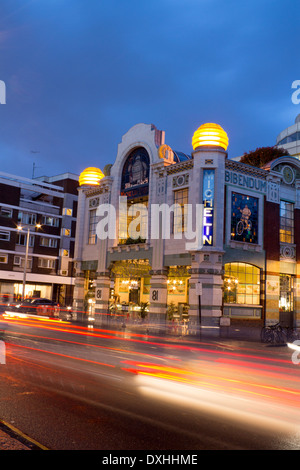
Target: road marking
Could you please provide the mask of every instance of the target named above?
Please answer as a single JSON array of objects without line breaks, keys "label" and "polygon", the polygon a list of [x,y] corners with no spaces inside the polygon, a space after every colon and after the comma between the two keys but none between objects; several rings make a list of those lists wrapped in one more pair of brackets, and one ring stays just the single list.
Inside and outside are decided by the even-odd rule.
[{"label": "road marking", "polygon": [[32,444],[42,450],[50,450],[44,446],[28,436],[21,431],[10,424],[0,419],[0,424],[2,424],[2,426],[7,428],[11,431],[17,436]]}]

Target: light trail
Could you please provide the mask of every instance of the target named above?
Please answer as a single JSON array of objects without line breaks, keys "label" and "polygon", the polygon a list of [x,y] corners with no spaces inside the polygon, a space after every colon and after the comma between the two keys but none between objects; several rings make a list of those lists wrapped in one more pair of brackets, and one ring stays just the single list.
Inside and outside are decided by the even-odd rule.
[{"label": "light trail", "polygon": [[[117,330],[111,330],[95,328],[91,332],[87,327],[75,326],[71,325],[67,322],[63,325],[68,324],[68,328],[56,326],[58,327],[51,326],[45,322],[41,323],[35,320],[27,320],[21,321],[13,319],[12,322],[20,326],[29,326],[64,333],[68,333],[92,338],[113,339],[117,339],[126,342],[138,343],[160,347],[167,349],[175,349],[178,351],[187,351],[212,354],[213,355],[220,355],[220,351],[212,348],[204,348],[203,345],[207,345],[211,346],[211,343],[201,343],[200,347],[198,343],[190,342],[185,344],[181,344],[170,342],[159,342],[157,340],[157,336],[151,336],[143,334],[128,332],[124,333]],[[256,360],[261,361],[262,357],[258,355],[227,351],[222,351],[222,356],[240,358],[250,360]],[[290,361],[284,359],[265,357],[265,362],[272,363],[290,364]],[[149,341],[149,338],[156,340],[156,341]],[[59,325],[59,323],[54,322],[54,324]]]},{"label": "light trail", "polygon": [[81,361],[98,365],[114,368],[117,366],[113,365],[97,361],[95,361],[78,357],[73,356],[55,352],[51,351],[46,351],[43,349],[35,348],[27,346],[13,344],[14,347],[16,347],[30,350],[45,353],[52,355],[59,356],[65,358]]}]

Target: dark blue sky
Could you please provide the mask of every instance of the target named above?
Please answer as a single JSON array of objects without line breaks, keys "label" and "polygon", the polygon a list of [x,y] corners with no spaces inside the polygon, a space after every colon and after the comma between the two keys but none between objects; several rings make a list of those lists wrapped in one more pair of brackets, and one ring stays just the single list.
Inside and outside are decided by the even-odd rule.
[{"label": "dark blue sky", "polygon": [[274,145],[279,132],[294,122],[296,115],[300,113],[300,106],[292,103],[292,81],[300,79],[299,60],[299,2],[295,0],[225,0],[0,0],[0,79],[6,83],[6,105],[0,105],[0,151],[1,171],[31,177],[34,161],[36,165],[35,176],[52,175],[67,171],[78,174],[88,166],[104,167],[108,163],[113,163],[121,137],[134,125],[141,122],[154,124],[166,133],[166,143],[175,149],[188,153],[192,151],[191,141],[194,131],[204,122],[216,122],[224,128],[229,137],[229,158],[261,146]]}]

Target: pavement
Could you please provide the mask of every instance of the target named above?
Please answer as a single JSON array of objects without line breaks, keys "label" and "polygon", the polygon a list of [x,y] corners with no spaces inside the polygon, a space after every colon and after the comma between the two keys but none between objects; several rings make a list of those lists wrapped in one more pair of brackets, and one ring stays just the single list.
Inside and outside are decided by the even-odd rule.
[{"label": "pavement", "polygon": [[[162,330],[152,327],[146,324],[138,325],[127,325],[119,328],[131,332],[151,335],[162,334],[171,339],[190,340],[197,338],[201,340],[220,340],[227,341],[231,343],[235,341],[240,342],[245,342],[258,343],[263,346],[260,338],[261,326],[252,326],[234,325],[218,327],[208,326],[202,326],[200,331],[188,331],[181,326]],[[0,420],[0,450],[48,450],[43,446],[22,433],[21,431],[6,423]]]}]

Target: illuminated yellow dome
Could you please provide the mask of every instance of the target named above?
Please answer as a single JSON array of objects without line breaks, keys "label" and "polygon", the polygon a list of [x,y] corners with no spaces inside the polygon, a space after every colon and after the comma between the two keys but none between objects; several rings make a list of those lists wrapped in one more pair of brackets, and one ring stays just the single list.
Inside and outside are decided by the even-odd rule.
[{"label": "illuminated yellow dome", "polygon": [[88,167],[80,174],[79,179],[79,184],[80,186],[85,185],[98,185],[100,184],[100,180],[104,177],[104,175],[100,169],[92,167]]},{"label": "illuminated yellow dome", "polygon": [[194,150],[199,147],[204,146],[208,146],[221,147],[225,150],[227,149],[229,141],[228,137],[226,133],[222,128],[222,127],[217,124],[211,123],[207,123],[200,126],[195,132],[192,139],[192,145]]}]

